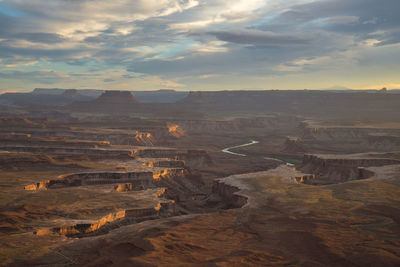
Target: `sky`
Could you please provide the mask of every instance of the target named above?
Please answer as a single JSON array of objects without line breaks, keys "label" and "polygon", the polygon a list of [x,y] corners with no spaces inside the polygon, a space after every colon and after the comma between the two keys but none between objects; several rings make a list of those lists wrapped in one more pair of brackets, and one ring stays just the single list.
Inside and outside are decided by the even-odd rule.
[{"label": "sky", "polygon": [[318,89],[337,89],[346,88],[361,89],[400,88],[400,0],[164,0],[0,0],[0,92],[18,92],[29,91],[36,87],[49,88],[84,88],[130,90],[149,90],[168,89],[197,91],[204,90]]}]

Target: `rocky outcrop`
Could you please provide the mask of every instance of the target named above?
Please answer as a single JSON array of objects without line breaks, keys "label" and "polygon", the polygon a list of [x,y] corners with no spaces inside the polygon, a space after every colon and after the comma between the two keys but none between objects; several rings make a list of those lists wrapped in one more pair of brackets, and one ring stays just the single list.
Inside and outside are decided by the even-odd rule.
[{"label": "rocky outcrop", "polygon": [[184,168],[185,166],[185,162],[181,160],[174,160],[164,159],[166,160],[161,160],[149,161],[145,162],[142,164],[143,166],[154,167],[174,168]]},{"label": "rocky outcrop", "polygon": [[157,191],[154,195],[154,197],[159,198],[163,197],[165,194],[167,189],[165,188],[161,188],[161,189]]},{"label": "rocky outcrop", "polygon": [[188,170],[183,168],[173,168],[171,169],[165,169],[161,171],[157,171],[153,172],[153,179],[158,180],[176,178],[183,178],[188,174],[189,174]]},{"label": "rocky outcrop", "polygon": [[132,191],[133,189],[133,185],[130,183],[124,183],[126,184],[122,184],[116,185],[114,186],[113,191],[120,192],[125,192]]},{"label": "rocky outcrop", "polygon": [[179,138],[185,135],[185,130],[183,130],[178,124],[170,123],[172,122],[167,122],[167,125],[168,131],[172,137]]},{"label": "rocky outcrop", "polygon": [[293,177],[293,180],[294,182],[299,184],[300,183],[310,183],[311,181],[311,184],[314,179],[315,181],[315,175],[313,174],[309,174],[311,175],[305,175]]},{"label": "rocky outcrop", "polygon": [[137,143],[135,144],[139,145],[148,146],[152,146],[156,144],[157,142],[157,141],[151,133],[149,133],[137,132],[137,133],[134,138],[135,139]]},{"label": "rocky outcrop", "polygon": [[47,190],[50,185],[55,184],[50,180],[46,180],[38,183],[28,185],[24,187],[24,189],[30,191],[43,190]]}]

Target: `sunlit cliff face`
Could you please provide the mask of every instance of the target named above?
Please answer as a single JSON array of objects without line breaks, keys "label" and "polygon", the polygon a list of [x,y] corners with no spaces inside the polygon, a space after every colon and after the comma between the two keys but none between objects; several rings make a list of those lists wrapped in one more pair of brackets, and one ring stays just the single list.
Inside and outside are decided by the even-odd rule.
[{"label": "sunlit cliff face", "polygon": [[231,1],[225,0],[169,0],[155,1],[133,0],[106,1],[96,0],[69,1],[61,0],[48,1],[14,0],[2,0],[0,4],[0,83],[2,92],[26,91],[36,87],[90,88],[127,90],[132,89],[139,90],[169,88],[192,90],[261,89],[368,88],[400,88],[399,71],[400,49],[398,31],[400,22],[396,11],[400,9],[398,0],[379,1],[375,0],[292,0],[288,1],[246,0]]},{"label": "sunlit cliff face", "polygon": [[185,132],[179,125],[168,122],[167,121],[167,125],[169,133],[173,136],[178,138],[181,137],[185,135]]}]

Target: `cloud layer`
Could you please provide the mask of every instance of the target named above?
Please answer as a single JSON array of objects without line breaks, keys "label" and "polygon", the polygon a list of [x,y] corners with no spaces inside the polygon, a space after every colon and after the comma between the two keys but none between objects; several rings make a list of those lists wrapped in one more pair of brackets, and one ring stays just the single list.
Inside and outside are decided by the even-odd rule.
[{"label": "cloud layer", "polygon": [[359,88],[400,84],[398,76],[400,69],[400,18],[397,13],[400,8],[399,0],[278,0],[274,1],[266,0],[121,0],[111,1],[89,0],[74,1],[66,0],[2,0],[0,4],[0,89],[14,89],[27,90],[37,86],[49,85],[72,88],[152,89],[171,88],[191,90],[246,89],[277,89],[323,88],[338,85]]}]

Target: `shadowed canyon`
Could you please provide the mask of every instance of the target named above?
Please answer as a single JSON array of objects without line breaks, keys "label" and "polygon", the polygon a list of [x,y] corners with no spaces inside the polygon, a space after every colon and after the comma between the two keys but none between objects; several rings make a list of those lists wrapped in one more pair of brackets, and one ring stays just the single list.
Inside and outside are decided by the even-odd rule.
[{"label": "shadowed canyon", "polygon": [[0,95],[0,264],[6,266],[400,266],[400,94],[380,91],[345,91],[341,92],[298,90],[191,92],[167,90],[141,92],[62,89],[37,89],[28,93],[7,93]]}]

